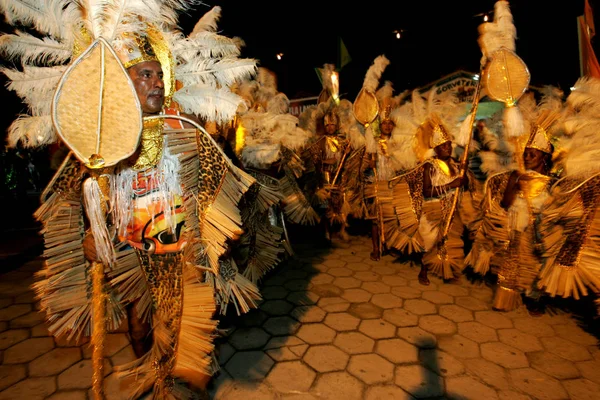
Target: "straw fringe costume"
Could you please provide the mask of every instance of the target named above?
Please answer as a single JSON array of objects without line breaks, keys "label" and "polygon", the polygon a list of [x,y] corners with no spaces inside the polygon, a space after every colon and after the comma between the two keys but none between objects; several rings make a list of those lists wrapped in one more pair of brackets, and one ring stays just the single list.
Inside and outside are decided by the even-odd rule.
[{"label": "straw fringe costume", "polygon": [[[231,119],[242,99],[228,91],[232,82],[255,73],[255,61],[238,59],[238,42],[214,34],[214,23],[220,10],[212,9],[187,38],[174,28],[177,11],[185,10],[194,2],[149,2],[129,1],[97,4],[49,0],[32,5],[25,1],[14,1],[2,8],[10,22],[32,24],[34,29],[49,36],[43,41],[23,33],[3,36],[2,47],[11,57],[23,59],[25,71],[3,70],[11,81],[11,88],[24,97],[33,114],[16,120],[10,128],[10,142],[35,147],[56,141],[49,114],[52,95],[55,91],[56,128],[72,150],[43,194],[42,205],[35,215],[43,224],[45,266],[33,284],[53,335],[77,340],[91,335],[94,348],[95,380],[102,381],[102,337],[105,331],[119,327],[124,316],[123,306],[136,301],[137,314],[152,321],[153,346],[141,359],[115,369],[123,376],[131,376],[136,380],[130,397],[135,398],[152,388],[154,398],[189,399],[196,396],[187,386],[178,384],[181,379],[201,389],[215,369],[212,356],[216,322],[213,318],[218,298],[252,303],[258,293],[233,269],[223,268],[219,260],[226,252],[227,240],[234,240],[242,233],[239,199],[255,181],[232,165],[206,131],[174,128],[160,118],[142,120],[138,101],[128,102],[139,109],[127,108],[118,102],[138,97],[117,57],[127,66],[148,60],[160,61],[165,77],[165,99],[173,98],[182,111],[218,121]],[[126,154],[112,166],[93,179],[86,177],[99,159],[82,150],[77,135],[94,133],[83,125],[88,120],[80,118],[79,130],[68,123],[95,109],[86,102],[94,98],[94,75],[86,70],[102,48],[106,71],[106,109],[101,108],[103,126],[120,125],[124,129],[106,133],[117,146],[141,143],[133,158]],[[101,261],[105,278],[98,281],[83,255],[82,242],[89,224]],[[224,63],[220,73],[208,75],[199,68],[199,60],[212,58],[214,64]],[[141,137],[129,139],[130,126],[137,120]],[[175,92],[174,66],[178,68],[181,91]],[[102,151],[107,163],[112,160],[109,141]],[[34,67],[27,64],[37,60],[50,61],[47,67]],[[208,103],[199,95],[212,93],[219,101]],[[164,21],[163,31],[143,21]],[[102,389],[94,382],[94,396],[102,398]],[[64,76],[65,66],[81,54]],[[124,83],[110,91],[118,80]]]},{"label": "straw fringe costume", "polygon": [[286,234],[285,220],[295,223],[314,225],[318,220],[318,216],[304,195],[296,180],[304,173],[304,166],[296,151],[301,150],[310,138],[311,133],[298,127],[298,119],[288,113],[289,101],[285,95],[277,91],[276,78],[271,72],[260,67],[256,80],[242,82],[236,90],[245,98],[247,110],[239,112],[236,121],[236,147],[245,170],[259,182],[260,186],[255,195],[265,197],[266,201],[257,202],[248,195],[242,212],[246,231],[242,238],[238,253],[245,265],[244,275],[256,284],[270,270],[279,264],[285,253],[292,255],[293,251]]}]

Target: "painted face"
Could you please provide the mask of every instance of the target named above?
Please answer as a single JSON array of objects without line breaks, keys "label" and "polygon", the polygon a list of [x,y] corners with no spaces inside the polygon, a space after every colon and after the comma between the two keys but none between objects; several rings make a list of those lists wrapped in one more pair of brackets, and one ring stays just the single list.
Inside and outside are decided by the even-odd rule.
[{"label": "painted face", "polygon": [[142,110],[144,115],[158,114],[161,111],[164,103],[164,86],[162,69],[160,63],[156,61],[145,61],[130,67],[128,70],[129,75],[133,82],[137,94],[140,101]]},{"label": "painted face", "polygon": [[544,164],[545,153],[537,149],[533,148],[525,148],[523,155],[524,167],[528,169],[539,171],[543,168]]},{"label": "painted face", "polygon": [[434,150],[438,158],[444,160],[450,158],[452,154],[452,144],[449,140],[435,147]]},{"label": "painted face", "polygon": [[381,134],[388,136],[390,136],[393,130],[395,125],[393,121],[388,119],[389,120],[385,120],[380,123],[380,128]]}]

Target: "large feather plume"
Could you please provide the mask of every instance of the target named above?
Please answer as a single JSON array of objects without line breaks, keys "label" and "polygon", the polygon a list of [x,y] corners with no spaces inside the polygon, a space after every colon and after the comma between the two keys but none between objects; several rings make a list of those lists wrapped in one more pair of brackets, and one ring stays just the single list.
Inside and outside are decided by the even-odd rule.
[{"label": "large feather plume", "polygon": [[482,53],[481,66],[485,66],[488,60],[494,52],[502,48],[515,51],[516,28],[515,28],[512,15],[510,11],[509,2],[505,0],[500,0],[495,3],[494,10],[494,20],[491,22],[484,23],[479,26],[479,36],[478,40]]},{"label": "large feather plume", "polygon": [[383,73],[390,62],[384,55],[380,55],[374,60],[372,65],[368,69],[364,79],[363,85],[363,89],[367,90],[373,93],[375,93],[379,85],[380,80]]}]

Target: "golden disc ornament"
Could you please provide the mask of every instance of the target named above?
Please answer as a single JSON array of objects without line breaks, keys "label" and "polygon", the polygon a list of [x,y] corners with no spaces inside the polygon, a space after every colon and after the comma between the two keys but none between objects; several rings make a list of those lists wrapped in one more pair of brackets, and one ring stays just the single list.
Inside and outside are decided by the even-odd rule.
[{"label": "golden disc ornament", "polygon": [[133,154],[138,147],[143,126],[140,102],[132,82],[113,48],[104,39],[100,38],[92,43],[70,66],[63,75],[55,93],[52,105],[52,120],[59,136],[79,160],[90,168],[100,168],[112,166]]},{"label": "golden disc ornament", "polygon": [[367,126],[373,122],[377,116],[379,112],[379,103],[375,94],[363,88],[359,93],[356,98],[353,104],[353,113],[357,121],[359,121],[362,125]]},{"label": "golden disc ornament", "polygon": [[505,103],[508,107],[513,106],[528,88],[530,80],[530,74],[528,68],[521,58],[516,55],[513,51],[503,48],[492,54],[491,59],[484,71],[483,76],[483,83],[489,97],[493,99]]}]

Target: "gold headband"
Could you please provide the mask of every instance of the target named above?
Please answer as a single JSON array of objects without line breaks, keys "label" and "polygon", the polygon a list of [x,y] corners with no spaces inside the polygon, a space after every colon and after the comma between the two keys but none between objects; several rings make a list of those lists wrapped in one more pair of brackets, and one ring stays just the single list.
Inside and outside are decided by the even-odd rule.
[{"label": "gold headband", "polygon": [[541,151],[545,153],[552,154],[552,146],[548,137],[547,131],[542,127],[536,124],[533,129],[525,148],[533,148]]}]

